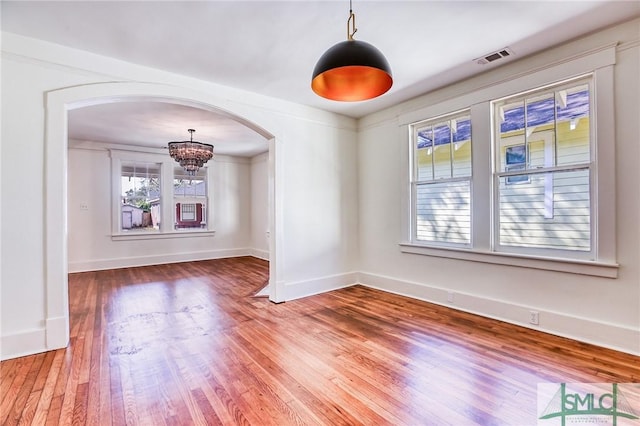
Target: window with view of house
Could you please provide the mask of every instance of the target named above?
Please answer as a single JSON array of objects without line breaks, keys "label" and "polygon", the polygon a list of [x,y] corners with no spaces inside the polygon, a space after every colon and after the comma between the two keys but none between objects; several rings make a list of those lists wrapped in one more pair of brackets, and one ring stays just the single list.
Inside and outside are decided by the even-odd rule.
[{"label": "window with view of house", "polygon": [[588,79],[517,95],[493,103],[495,126],[494,150],[497,155],[494,172],[496,236],[496,245],[500,250],[515,251],[522,249],[550,249],[583,252],[590,252],[592,247],[591,192],[591,100],[590,79]]},{"label": "window with view of house", "polygon": [[[616,278],[619,266],[616,259],[616,210],[615,131],[614,84],[615,48],[608,48],[570,61],[526,73],[521,76],[458,94],[399,116],[399,121],[408,131],[408,143],[402,147],[409,160],[403,164],[407,171],[404,189],[401,252]],[[456,142],[468,141],[464,145],[456,147]]]},{"label": "window with view of house", "polygon": [[201,167],[194,176],[189,175],[168,156],[154,153],[126,151],[110,149],[112,185],[112,240],[179,238],[194,237],[196,232],[204,236],[213,234],[214,230],[210,228],[212,220],[209,205],[212,195],[212,184],[211,167]]},{"label": "window with view of house", "polygon": [[203,167],[196,172],[195,176],[190,176],[181,168],[176,167],[174,170],[174,186],[175,224],[175,230],[193,230],[206,228],[207,224],[207,209],[208,205],[207,188],[207,168]]},{"label": "window with view of house", "polygon": [[412,189],[413,228],[412,237],[414,241],[434,244],[467,245],[471,244],[471,125],[469,111],[457,114],[413,124],[413,174],[411,183]]},{"label": "window with view of house", "polygon": [[180,216],[180,220],[185,221],[195,221],[196,219],[196,204],[186,203],[182,203],[180,207],[181,209]]},{"label": "window with view of house", "polygon": [[158,231],[160,224],[161,178],[160,165],[155,163],[126,162],[121,165],[120,182],[121,195],[120,206],[120,230],[126,232],[137,231]]}]

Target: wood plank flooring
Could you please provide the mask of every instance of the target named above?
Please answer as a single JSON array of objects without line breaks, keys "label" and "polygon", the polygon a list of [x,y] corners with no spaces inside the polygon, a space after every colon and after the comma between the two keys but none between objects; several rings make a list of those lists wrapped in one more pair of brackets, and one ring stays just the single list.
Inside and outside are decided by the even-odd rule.
[{"label": "wood plank flooring", "polygon": [[72,274],[69,278],[71,321],[71,340],[69,348],[5,361],[0,364],[0,424],[67,425],[428,425],[536,425],[538,416],[537,385],[542,382],[640,382],[640,358],[359,286],[276,305],[263,298],[250,297],[268,278],[268,263],[249,257],[238,258]]}]

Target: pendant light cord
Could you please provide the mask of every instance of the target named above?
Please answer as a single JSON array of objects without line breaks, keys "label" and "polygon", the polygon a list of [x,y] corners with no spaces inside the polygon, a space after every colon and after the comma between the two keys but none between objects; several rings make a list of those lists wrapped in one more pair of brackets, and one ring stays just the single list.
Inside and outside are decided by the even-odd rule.
[{"label": "pendant light cord", "polygon": [[353,36],[357,31],[357,30],[355,22],[355,15],[352,10],[352,0],[350,0],[350,7],[349,18],[347,22],[347,39],[349,40],[353,40]]}]

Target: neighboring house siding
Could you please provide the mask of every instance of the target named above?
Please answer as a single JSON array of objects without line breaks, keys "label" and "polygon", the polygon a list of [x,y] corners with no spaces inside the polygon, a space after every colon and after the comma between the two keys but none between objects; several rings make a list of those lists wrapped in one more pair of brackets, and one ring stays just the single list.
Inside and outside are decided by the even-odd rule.
[{"label": "neighboring house siding", "polygon": [[[501,180],[499,184],[500,199],[500,240],[503,245],[517,245],[523,247],[543,247],[585,251],[590,250],[590,219],[589,170],[536,174],[529,174],[526,181],[508,184],[506,178]],[[582,118],[576,124],[575,128],[571,130],[569,121],[558,123],[556,148],[558,165],[570,163],[589,163],[589,118]],[[542,129],[530,135],[529,150],[529,169],[544,166],[549,155],[555,155],[553,143],[553,131]],[[523,144],[523,131],[502,137],[503,141],[513,139],[513,145]],[[502,166],[504,167],[505,151],[504,146],[501,155]],[[509,141],[504,145],[512,145]]]},{"label": "neighboring house siding", "polygon": [[[187,202],[183,203],[179,202],[176,205],[176,226],[179,228],[200,228],[203,224],[203,204],[195,202]],[[182,204],[195,204],[195,220],[185,220],[182,216]]]},{"label": "neighboring house siding", "polygon": [[436,145],[435,150],[430,147],[417,149],[418,180],[425,180],[431,178],[431,170],[429,166],[433,160],[433,171],[436,181],[428,184],[418,186],[416,190],[416,239],[424,241],[445,241],[451,243],[468,243],[471,238],[470,216],[471,212],[470,185],[468,181],[437,183],[438,178],[447,179],[458,176],[469,176],[471,172],[471,143],[467,140],[454,143],[453,150],[449,144]]},{"label": "neighboring house siding", "polygon": [[416,235],[419,240],[432,241],[444,241],[452,243],[467,243],[471,237],[470,221],[471,205],[468,180],[462,182],[442,184],[435,183],[418,187],[416,197],[416,208],[417,212]]}]

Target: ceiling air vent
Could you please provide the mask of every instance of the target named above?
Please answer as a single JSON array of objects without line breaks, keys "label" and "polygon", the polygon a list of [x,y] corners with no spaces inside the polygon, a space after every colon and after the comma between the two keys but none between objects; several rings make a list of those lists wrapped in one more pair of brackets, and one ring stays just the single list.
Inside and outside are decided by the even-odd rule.
[{"label": "ceiling air vent", "polygon": [[506,47],[505,48],[476,59],[474,61],[482,65],[486,64],[514,55],[513,51],[510,48]]}]

